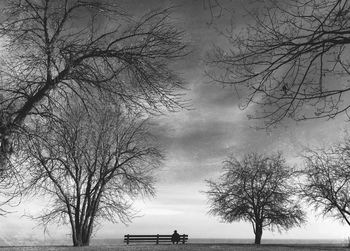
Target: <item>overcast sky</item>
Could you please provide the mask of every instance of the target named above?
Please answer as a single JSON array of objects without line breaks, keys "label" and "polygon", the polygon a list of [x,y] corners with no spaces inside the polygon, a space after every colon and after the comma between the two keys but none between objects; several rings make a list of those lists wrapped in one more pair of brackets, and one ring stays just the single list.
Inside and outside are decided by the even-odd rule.
[{"label": "overcast sky", "polygon": [[[166,159],[162,168],[157,174],[157,194],[155,198],[137,201],[134,206],[140,210],[139,216],[128,226],[106,223],[101,225],[96,237],[101,238],[121,238],[125,234],[171,234],[176,228],[179,233],[185,233],[194,238],[253,238],[251,224],[242,222],[224,224],[217,218],[207,215],[208,207],[206,197],[201,191],[206,190],[205,179],[213,179],[220,174],[223,160],[231,153],[238,157],[247,152],[254,151],[268,153],[282,149],[291,165],[299,162],[297,157],[303,146],[318,146],[327,145],[340,139],[347,128],[345,118],[340,116],[335,120],[319,120],[300,123],[290,122],[268,132],[254,129],[255,122],[247,119],[247,115],[253,111],[254,107],[242,111],[237,107],[240,101],[231,88],[209,83],[204,74],[203,56],[215,44],[225,45],[223,38],[208,24],[211,20],[210,13],[203,5],[203,0],[179,0],[171,2],[177,4],[173,18],[176,23],[185,30],[193,53],[183,61],[175,66],[189,84],[185,99],[190,99],[193,109],[169,114],[155,119],[155,131],[166,152]],[[265,231],[262,238],[339,238],[345,240],[348,236],[348,227],[330,218],[315,217],[309,209],[309,222],[303,227],[280,233]],[[18,211],[1,220],[0,236],[5,240],[12,238],[40,238],[44,231],[40,228],[33,229],[34,222],[24,217],[18,218],[24,213],[35,213],[44,205],[44,201],[29,199],[18,208],[12,209]],[[155,0],[150,1],[124,0],[126,10],[138,14],[151,9],[170,6],[171,1]],[[246,1],[234,0],[227,2],[234,12],[234,23],[238,30],[248,18],[242,16]],[[68,229],[53,226],[48,229],[52,237],[66,238]],[[217,29],[225,29],[229,19],[227,15],[215,20]]]}]

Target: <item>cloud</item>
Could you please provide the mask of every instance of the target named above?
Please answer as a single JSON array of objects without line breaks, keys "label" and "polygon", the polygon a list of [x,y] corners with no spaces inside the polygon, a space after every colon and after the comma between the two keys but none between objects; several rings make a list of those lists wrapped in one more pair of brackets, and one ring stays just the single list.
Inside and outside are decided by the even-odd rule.
[{"label": "cloud", "polygon": [[[326,145],[339,139],[343,133],[345,117],[341,117],[326,123],[322,121],[311,121],[298,124],[294,122],[287,123],[287,127],[280,127],[270,132],[253,129],[254,122],[247,119],[246,115],[254,110],[254,106],[242,111],[237,107],[240,101],[232,87],[209,83],[203,71],[204,66],[202,58],[213,42],[222,42],[220,37],[207,24],[210,19],[210,13],[202,9],[201,0],[193,1],[184,0],[174,1],[165,1],[153,0],[149,1],[129,0],[123,0],[122,5],[126,4],[131,11],[138,14],[154,7],[164,7],[174,3],[180,5],[175,15],[176,21],[188,31],[188,38],[194,51],[187,59],[173,66],[181,72],[188,82],[189,91],[185,97],[191,99],[193,110],[184,110],[177,113],[170,113],[165,116],[154,118],[154,127],[151,129],[165,149],[167,153],[163,168],[156,174],[159,181],[156,185],[157,193],[156,197],[150,201],[136,202],[135,206],[143,217],[135,218],[132,224],[128,227],[104,223],[104,227],[98,236],[116,238],[128,233],[133,234],[142,234],[171,233],[175,228],[196,237],[225,237],[246,238],[251,236],[251,225],[242,223],[221,224],[218,219],[207,215],[208,208],[205,194],[199,192],[206,189],[205,179],[214,179],[220,174],[223,160],[230,154],[234,154],[239,157],[248,152],[254,151],[268,153],[279,150],[285,151],[289,159],[294,160],[303,145],[316,145],[322,143]],[[14,236],[29,236],[32,232],[37,236],[42,236],[42,229],[33,229],[35,224],[26,219],[21,219],[19,213],[7,217],[2,223],[1,237]],[[331,224],[327,221],[325,227],[320,223],[290,235],[302,238],[322,236],[314,233],[319,225],[324,237],[331,233],[339,239],[339,225],[333,226],[334,232],[330,232],[328,228]],[[42,208],[40,202],[36,201],[31,203],[27,202],[22,207],[29,211],[36,211]],[[69,227],[62,230],[53,225],[52,236],[65,236],[69,231]],[[215,20],[220,24],[228,19]],[[228,1],[235,5],[239,1]],[[236,12],[240,13],[240,8],[236,8]],[[266,236],[272,236],[267,232]]]},{"label": "cloud", "polygon": [[151,208],[147,208],[141,212],[145,215],[166,216],[171,216],[184,214],[185,213],[184,211],[180,211],[168,209],[160,208],[155,208],[149,207]]},{"label": "cloud", "polygon": [[[183,111],[180,113],[174,113],[164,117],[158,118],[156,124],[154,131],[157,137],[166,150],[166,159],[165,166],[160,176],[168,174],[175,181],[184,181],[197,180],[205,178],[207,174],[219,169],[220,164],[232,146],[236,144],[236,140],[241,130],[241,121],[246,119],[242,112],[234,105],[227,101],[222,96],[229,98],[225,93],[214,95],[210,94],[214,92],[212,86],[209,89],[197,87],[203,91],[201,97],[207,95],[204,99],[207,103],[200,99],[195,98],[193,102],[197,109],[190,111]],[[166,176],[166,181],[170,178]]]}]

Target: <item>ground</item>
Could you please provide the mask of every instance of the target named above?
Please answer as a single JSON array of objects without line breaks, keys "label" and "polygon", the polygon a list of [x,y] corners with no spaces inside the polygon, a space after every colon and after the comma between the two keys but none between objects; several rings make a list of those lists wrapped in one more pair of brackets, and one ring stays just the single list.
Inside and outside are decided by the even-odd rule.
[{"label": "ground", "polygon": [[192,251],[271,251],[295,251],[297,250],[304,251],[329,250],[347,250],[346,246],[336,245],[267,245],[235,244],[197,244],[175,245],[151,245],[121,245],[101,246],[79,247],[57,246],[44,246],[0,247],[0,251],[56,251],[60,250],[65,251],[130,251],[173,251],[177,250]]}]

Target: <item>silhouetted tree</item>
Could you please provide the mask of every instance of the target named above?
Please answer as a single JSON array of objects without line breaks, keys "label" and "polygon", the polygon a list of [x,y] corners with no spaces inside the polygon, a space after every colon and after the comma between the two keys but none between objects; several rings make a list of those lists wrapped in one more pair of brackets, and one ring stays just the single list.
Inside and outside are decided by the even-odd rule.
[{"label": "silhouetted tree", "polygon": [[66,110],[62,112],[60,120],[51,121],[50,125],[44,128],[39,124],[32,132],[36,136],[30,138],[24,152],[26,166],[21,167],[25,182],[23,194],[28,195],[42,196],[48,200],[48,207],[38,218],[45,227],[50,223],[56,223],[70,224],[74,246],[88,246],[96,223],[101,219],[113,222],[119,221],[126,222],[131,220],[133,212],[131,206],[132,199],[137,196],[154,195],[153,179],[152,172],[159,166],[162,156],[158,148],[148,130],[148,122],[142,119],[141,115],[129,114],[120,107],[100,101],[98,106],[91,108],[90,117],[86,112],[85,107],[81,104],[67,105]]},{"label": "silhouetted tree", "polygon": [[251,222],[252,224],[255,236],[255,244],[260,244],[263,231],[264,228],[269,227],[273,230],[274,228],[286,230],[294,226],[298,226],[304,222],[304,214],[299,205],[293,199],[294,192],[291,180],[295,173],[290,167],[286,165],[285,161],[281,153],[267,156],[252,153],[244,156],[244,158],[240,161],[232,157],[224,162],[224,172],[218,181],[207,181],[209,188],[207,192],[211,209],[209,213],[215,216],[219,216],[222,220],[229,223],[242,220]]},{"label": "silhouetted tree", "polygon": [[8,0],[1,3],[2,12],[0,26],[1,47],[0,88],[0,115],[1,159],[4,160],[8,153],[12,152],[13,147],[22,145],[14,143],[15,136],[25,133],[28,119],[53,117],[52,107],[57,106],[72,93],[82,98],[81,93],[88,94],[91,87],[97,91],[106,93],[105,98],[127,103],[129,107],[136,107],[151,111],[159,111],[165,107],[171,110],[181,107],[180,97],[176,90],[183,85],[183,81],[168,67],[170,63],[187,53],[183,40],[183,34],[170,21],[170,9],[151,11],[138,20],[128,15],[122,9],[115,1],[93,0]]},{"label": "silhouetted tree", "polygon": [[0,170],[0,216],[5,216],[10,213],[12,212],[13,208],[19,205],[21,201],[21,197],[19,196],[21,192],[21,186],[20,186],[22,182],[18,174],[18,170],[15,168],[8,168]]},{"label": "silhouetted tree", "polygon": [[203,9],[206,11],[209,11],[210,17],[210,21],[206,23],[208,23],[210,25],[214,24],[215,19],[218,19],[222,17],[225,11],[227,12],[231,12],[230,11],[227,7],[232,1],[233,0],[225,0],[227,1],[219,0],[201,0],[202,2]]},{"label": "silhouetted tree", "polygon": [[332,118],[341,113],[347,113],[350,107],[350,103],[347,101],[350,89],[347,83],[349,79],[349,62],[348,58],[350,26],[350,2],[346,0],[306,0],[276,1],[272,0],[262,3],[255,1],[259,9],[250,11],[251,19],[241,32],[225,33],[230,44],[230,49],[215,48],[209,57],[208,63],[213,69],[209,75],[218,82],[234,86],[238,90],[242,90],[246,98],[241,104],[242,110],[252,104],[256,104],[258,108],[255,114],[249,117],[265,121],[265,127],[270,127],[287,117],[297,120],[320,118]]},{"label": "silhouetted tree", "polygon": [[350,140],[347,136],[343,142],[327,149],[327,148],[316,150],[307,150],[304,156],[305,160],[305,168],[303,172],[305,180],[303,181],[302,186],[301,195],[306,201],[315,206],[315,209],[321,209],[323,214],[326,215],[332,216],[345,222],[350,226]]}]

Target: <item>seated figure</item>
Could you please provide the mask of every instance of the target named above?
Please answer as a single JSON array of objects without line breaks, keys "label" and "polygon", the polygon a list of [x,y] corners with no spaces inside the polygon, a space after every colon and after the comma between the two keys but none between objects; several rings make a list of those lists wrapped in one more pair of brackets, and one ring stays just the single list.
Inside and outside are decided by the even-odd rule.
[{"label": "seated figure", "polygon": [[174,245],[175,243],[178,244],[180,240],[180,236],[177,232],[177,231],[176,229],[172,235],[171,240]]}]

